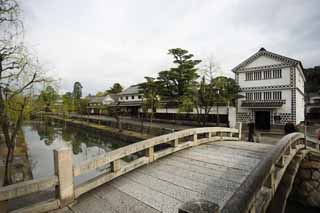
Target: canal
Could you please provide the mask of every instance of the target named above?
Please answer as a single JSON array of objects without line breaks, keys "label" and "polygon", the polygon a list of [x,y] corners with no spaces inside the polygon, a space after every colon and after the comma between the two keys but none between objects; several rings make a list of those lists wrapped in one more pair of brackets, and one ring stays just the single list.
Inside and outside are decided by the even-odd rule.
[{"label": "canal", "polygon": [[[51,125],[43,123],[30,123],[22,127],[28,149],[28,155],[31,166],[32,174],[34,179],[44,177],[50,176],[54,174],[54,169],[53,150],[61,148],[68,147],[72,149],[73,157],[73,164],[76,165],[86,160],[95,158],[99,155],[106,153],[118,148],[128,145],[130,143],[124,141],[94,132],[83,129],[57,124]],[[108,166],[76,178],[74,183],[78,184],[102,173],[109,168]],[[137,157],[138,156],[132,155],[128,161]]]}]

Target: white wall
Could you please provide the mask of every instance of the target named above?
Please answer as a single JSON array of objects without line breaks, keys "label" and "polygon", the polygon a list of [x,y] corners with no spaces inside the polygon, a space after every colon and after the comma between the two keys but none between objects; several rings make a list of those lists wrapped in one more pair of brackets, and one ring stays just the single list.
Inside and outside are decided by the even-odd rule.
[{"label": "white wall", "polygon": [[[258,92],[271,91],[281,91],[282,93],[282,100],[286,100],[286,103],[282,105],[282,107],[276,109],[277,112],[280,113],[291,113],[291,90],[287,89],[289,90],[263,90]],[[251,112],[252,110],[250,109],[241,107],[241,102],[246,99],[244,98],[240,98],[242,99],[238,99],[238,111],[239,113],[246,112]],[[241,92],[238,94],[245,96],[245,92]]]},{"label": "white wall", "polygon": [[[265,86],[282,85],[286,85],[290,84],[290,68],[282,68],[282,78],[274,79],[265,79],[248,81],[244,80],[247,78],[245,78],[246,74],[244,73],[239,73],[239,86],[242,88],[252,87]],[[263,77],[263,72],[262,75]]]},{"label": "white wall", "polygon": [[[169,109],[163,108],[157,108],[156,112],[159,113],[188,113],[186,112],[179,112],[179,109],[175,108],[167,108]],[[218,113],[222,115],[226,115],[228,111],[228,110],[227,106],[219,106]],[[217,114],[217,108],[215,107],[213,107],[209,113],[210,114]],[[194,109],[193,112],[188,112],[194,114],[198,113],[197,112],[196,109]],[[235,107],[229,107],[229,110],[234,110],[235,112]],[[140,109],[140,112],[142,112],[142,109]]]},{"label": "white wall", "polygon": [[[138,98],[139,95],[127,95],[123,95],[121,96],[120,95],[119,97],[119,101],[125,102],[136,101],[141,101],[143,100]],[[134,96],[134,99],[132,99],[132,96]],[[128,99],[127,101],[126,96],[128,97]],[[122,101],[121,98],[122,97]],[[142,98],[142,95],[141,96]]]},{"label": "white wall", "polygon": [[273,64],[280,64],[281,62],[266,56],[261,56],[259,57],[255,60],[246,66],[245,67],[245,68],[249,68],[261,66],[265,66]]},{"label": "white wall", "polygon": [[298,91],[296,91],[296,122],[297,124],[301,122],[302,121],[304,121],[304,110],[305,106],[304,102],[304,98],[303,94],[302,94]]},{"label": "white wall", "polygon": [[304,94],[304,80],[302,74],[301,76],[301,71],[300,66],[298,66],[295,68],[296,78],[296,87],[299,88]]}]

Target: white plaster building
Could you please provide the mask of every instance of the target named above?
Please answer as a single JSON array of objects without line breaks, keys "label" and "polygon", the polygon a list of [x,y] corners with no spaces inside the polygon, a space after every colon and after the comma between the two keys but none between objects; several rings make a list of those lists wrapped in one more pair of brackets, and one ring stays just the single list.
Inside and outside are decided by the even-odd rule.
[{"label": "white plaster building", "polygon": [[244,61],[233,69],[232,70],[235,74],[235,78],[240,87],[241,91],[240,93],[243,97],[237,100],[237,121],[248,123],[251,119],[256,125],[256,129],[270,129],[270,126],[279,124],[282,125],[290,121],[296,124],[304,120],[304,88],[305,78],[303,72],[303,67],[300,61],[283,56],[267,51],[263,47],[259,51]]}]

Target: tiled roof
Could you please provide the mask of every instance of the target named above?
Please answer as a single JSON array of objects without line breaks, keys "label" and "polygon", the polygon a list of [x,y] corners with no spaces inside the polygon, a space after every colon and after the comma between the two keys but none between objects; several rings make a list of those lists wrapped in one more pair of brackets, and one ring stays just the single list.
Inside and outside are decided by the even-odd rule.
[{"label": "tiled roof", "polygon": [[120,95],[126,95],[137,94],[141,93],[139,91],[139,85],[133,85],[129,87],[123,91],[117,94]]},{"label": "tiled roof", "polygon": [[254,108],[274,108],[281,107],[285,102],[285,100],[271,100],[269,101],[263,100],[255,101],[257,100],[248,101],[250,100],[248,100],[242,101],[241,106],[241,107]]},{"label": "tiled roof", "polygon": [[265,50],[267,49],[261,48],[260,50],[244,61],[238,65],[234,68],[233,67],[232,71],[235,72],[238,70],[239,70],[249,64],[256,59],[261,56],[268,56],[275,59],[282,61],[284,63],[294,65],[299,63],[303,69],[301,62],[295,59],[294,59],[281,55]]}]

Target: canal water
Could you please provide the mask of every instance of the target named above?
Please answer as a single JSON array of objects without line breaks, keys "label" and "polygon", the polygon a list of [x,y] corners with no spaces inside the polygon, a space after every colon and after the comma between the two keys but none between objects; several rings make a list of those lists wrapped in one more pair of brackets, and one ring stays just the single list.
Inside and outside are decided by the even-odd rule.
[{"label": "canal water", "polygon": [[[32,170],[33,179],[50,176],[54,174],[54,169],[53,150],[64,147],[68,147],[72,149],[74,166],[86,160],[92,159],[100,155],[118,148],[128,145],[128,143],[115,138],[100,135],[100,134],[79,128],[65,127],[61,125],[50,125],[43,123],[31,123],[23,126],[23,130],[28,149],[28,155]],[[109,165],[104,168],[100,168],[95,171],[79,177],[75,179],[76,184],[84,181],[100,174],[109,169]],[[130,161],[138,156],[132,155]]]}]

